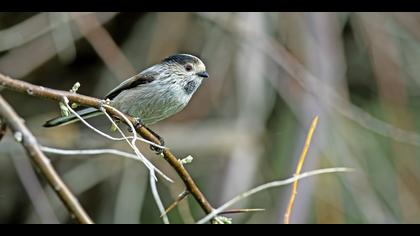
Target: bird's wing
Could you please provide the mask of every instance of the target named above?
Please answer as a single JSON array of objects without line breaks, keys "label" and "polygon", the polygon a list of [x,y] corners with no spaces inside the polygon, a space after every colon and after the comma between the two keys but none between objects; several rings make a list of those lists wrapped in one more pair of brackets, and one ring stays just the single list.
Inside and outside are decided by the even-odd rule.
[{"label": "bird's wing", "polygon": [[158,74],[159,73],[150,70],[146,70],[126,80],[112,90],[106,95],[106,99],[112,99],[114,98],[123,91],[129,89],[130,89],[142,84],[147,84],[153,81],[157,78]]}]

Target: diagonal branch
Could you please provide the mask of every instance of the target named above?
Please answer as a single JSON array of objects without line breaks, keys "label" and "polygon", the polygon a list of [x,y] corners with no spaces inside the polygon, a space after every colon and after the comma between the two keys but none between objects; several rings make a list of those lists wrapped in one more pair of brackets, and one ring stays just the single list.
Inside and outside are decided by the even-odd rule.
[{"label": "diagonal branch", "polygon": [[[99,109],[104,108],[107,112],[123,121],[127,118],[133,125],[137,123],[135,118],[125,115],[125,118],[121,116],[117,109],[110,106],[103,106],[104,101],[99,99],[74,93],[37,86],[23,81],[13,79],[7,76],[0,74],[0,86],[18,92],[37,97],[45,98],[56,101],[62,101],[63,97],[67,97],[71,101],[86,106],[94,107]],[[214,210],[206,198],[202,193],[194,181],[189,173],[169,149],[165,149],[163,152],[164,159],[168,162],[177,173],[184,183],[187,189],[196,200],[205,213],[209,214]],[[137,126],[136,130],[142,137],[159,145],[160,145],[158,138],[153,135],[149,130],[142,126]]]},{"label": "diagonal branch", "polygon": [[174,208],[184,199],[189,195],[189,192],[186,190],[185,190],[180,194],[179,194],[176,200],[166,209],[165,210],[161,215],[160,217],[164,217],[168,213]]},{"label": "diagonal branch", "polygon": [[72,218],[74,218],[80,223],[87,224],[91,224],[93,223],[78,201],[61,179],[51,164],[49,159],[45,156],[37,142],[36,138],[32,134],[28,128],[24,125],[23,121],[16,113],[10,105],[5,101],[0,94],[0,115],[14,134],[15,139],[23,145],[26,151],[36,165],[65,205],[70,213]]},{"label": "diagonal branch", "polygon": [[263,208],[251,208],[247,209],[234,209],[226,210],[221,212],[220,215],[232,214],[245,213],[254,212],[258,212],[265,211],[265,209]]},{"label": "diagonal branch", "polygon": [[111,71],[118,78],[123,80],[132,75],[136,73],[133,67],[112,38],[108,31],[103,27],[102,23],[98,20],[96,15],[94,14],[87,15],[86,13],[72,13],[73,18],[80,31],[89,42],[95,50],[99,56],[104,62]]},{"label": "diagonal branch", "polygon": [[[307,153],[311,143],[312,137],[314,133],[317,126],[319,117],[317,115],[313,120],[310,128],[308,132],[304,147],[303,149],[294,175],[297,176],[299,175],[302,169],[305,160],[307,155]],[[298,180],[296,180],[293,184],[293,186],[291,194],[286,212],[284,216],[284,223],[288,225],[290,221],[290,217],[294,203],[296,196],[297,192]]]}]

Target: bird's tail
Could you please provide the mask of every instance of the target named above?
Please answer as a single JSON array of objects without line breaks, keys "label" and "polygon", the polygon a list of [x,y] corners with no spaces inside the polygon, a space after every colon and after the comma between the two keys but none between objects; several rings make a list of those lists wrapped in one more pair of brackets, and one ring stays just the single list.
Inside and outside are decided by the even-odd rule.
[{"label": "bird's tail", "polygon": [[[76,115],[70,114],[72,115],[60,117],[52,119],[46,122],[43,126],[46,127],[54,127],[66,125],[72,123],[79,121],[78,117],[74,116]],[[83,119],[86,119],[100,115],[102,112],[95,108],[85,108],[87,109],[83,109],[77,112]]]}]

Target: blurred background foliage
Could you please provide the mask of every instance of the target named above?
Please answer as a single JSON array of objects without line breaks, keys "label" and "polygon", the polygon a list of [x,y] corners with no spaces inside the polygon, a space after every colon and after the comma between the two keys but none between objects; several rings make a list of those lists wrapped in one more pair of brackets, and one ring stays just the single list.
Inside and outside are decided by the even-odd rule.
[{"label": "blurred background foliage", "polygon": [[[110,13],[4,13],[0,14],[0,72],[25,81],[51,88],[69,90],[76,81],[82,83],[78,93],[101,97],[123,80],[172,54],[187,53],[198,55],[206,63],[210,77],[200,88],[184,111],[151,127],[164,137],[168,145],[179,158],[191,155],[196,159],[187,167],[210,202],[216,207],[240,193],[259,184],[292,176],[311,120],[317,114],[321,118],[303,171],[342,166],[356,168],[356,172],[317,176],[300,182],[291,223],[420,223],[419,100],[420,18],[419,13]],[[96,157],[88,156],[64,156],[48,154],[56,168],[96,223],[162,223],[149,186],[147,171],[142,164],[110,155]],[[9,133],[0,143],[0,223],[73,223],[65,209],[42,178],[38,178],[23,150],[13,139]],[[58,103],[1,90],[2,94],[15,108],[43,145],[68,149],[113,148],[130,151],[125,142],[113,142],[97,135],[80,123],[52,129],[41,128],[45,121],[59,114]],[[265,212],[231,215],[234,223],[282,223],[291,187],[287,186],[259,193],[235,205],[244,208],[265,208]],[[183,189],[182,183],[168,164],[141,144],[143,153],[163,171],[177,181],[174,185],[162,180],[157,185],[164,204],[168,206]],[[193,223],[204,215],[192,197],[168,214],[171,223]],[[102,130],[109,131],[110,125],[106,119],[98,118],[91,122]]]}]

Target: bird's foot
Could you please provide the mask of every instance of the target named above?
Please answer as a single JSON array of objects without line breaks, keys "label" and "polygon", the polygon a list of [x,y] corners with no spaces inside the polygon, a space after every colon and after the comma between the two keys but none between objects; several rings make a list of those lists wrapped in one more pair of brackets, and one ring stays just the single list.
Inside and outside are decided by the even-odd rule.
[{"label": "bird's foot", "polygon": [[[147,130],[153,134],[159,141],[160,142],[160,146],[164,146],[165,144],[165,142],[163,138],[159,135],[150,129],[148,127],[144,126]],[[150,149],[153,151],[154,151],[159,155],[163,153],[163,149],[154,145],[150,145]]]},{"label": "bird's foot", "polygon": [[[160,142],[160,146],[164,146],[165,144],[165,142],[163,138],[152,130],[145,126],[141,119],[142,118],[135,118],[135,123],[133,123],[134,129],[138,129],[142,127],[146,128],[149,132],[153,134],[159,141]],[[150,149],[155,152],[159,155],[163,153],[163,149],[154,145],[150,145]],[[128,127],[128,131],[130,132],[134,132],[131,129],[131,127]]]}]

